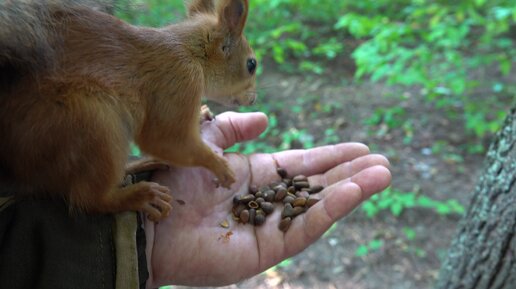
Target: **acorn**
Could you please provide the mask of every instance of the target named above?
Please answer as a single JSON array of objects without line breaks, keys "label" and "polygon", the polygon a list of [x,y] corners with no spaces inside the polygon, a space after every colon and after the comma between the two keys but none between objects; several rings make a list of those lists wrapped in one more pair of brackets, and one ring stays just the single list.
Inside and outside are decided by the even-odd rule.
[{"label": "acorn", "polygon": [[308,182],[306,181],[302,181],[298,182],[295,182],[294,184],[294,188],[295,186],[296,190],[300,190],[304,188],[308,188],[310,187]]},{"label": "acorn", "polygon": [[285,178],[287,177],[287,172],[284,168],[278,167],[276,171],[277,171],[277,173],[280,177],[284,179]]},{"label": "acorn", "polygon": [[293,207],[292,214],[292,218],[293,218],[299,215],[300,214],[305,212],[305,208],[303,207]]},{"label": "acorn", "polygon": [[274,205],[270,202],[262,202],[260,205],[261,208],[267,215],[272,213],[274,209]]},{"label": "acorn", "polygon": [[304,197],[297,197],[293,202],[293,206],[296,207],[300,207],[305,206],[306,202],[306,198]]},{"label": "acorn", "polygon": [[274,201],[282,201],[287,194],[287,190],[283,188],[282,189],[277,191],[275,194]]},{"label": "acorn", "polygon": [[324,189],[324,187],[320,185],[317,185],[310,187],[311,194],[315,194],[318,193]]},{"label": "acorn", "polygon": [[320,201],[320,199],[311,197],[309,197],[306,201],[306,207],[308,207],[308,208],[314,205],[319,201]]},{"label": "acorn", "polygon": [[250,203],[248,202],[253,201],[255,200],[255,196],[251,194],[248,194],[241,196],[239,202],[245,204]]},{"label": "acorn", "polygon": [[291,180],[295,183],[298,182],[306,182],[308,180],[306,176],[302,175],[298,175],[296,176]]},{"label": "acorn", "polygon": [[287,190],[289,193],[295,194],[296,192],[296,188],[293,186],[289,186]]},{"label": "acorn", "polygon": [[280,190],[283,190],[287,188],[286,185],[287,184],[281,183],[273,187],[273,189],[276,193]]},{"label": "acorn", "polygon": [[292,217],[294,214],[293,208],[291,204],[290,203],[286,203],[288,204],[285,204],[284,208],[281,214],[282,219],[283,218],[288,217]]},{"label": "acorn", "polygon": [[246,209],[246,206],[242,204],[237,204],[239,205],[234,206],[232,210],[234,216],[239,217],[240,217],[241,212],[245,209]]},{"label": "acorn", "polygon": [[259,226],[263,224],[264,223],[266,219],[264,211],[260,210],[257,210],[256,213],[254,220],[254,224],[255,226]]},{"label": "acorn", "polygon": [[287,195],[284,199],[283,197],[283,202],[284,204],[288,203],[293,204],[294,200],[295,200],[295,196],[289,195]]},{"label": "acorn", "polygon": [[306,191],[299,191],[295,193],[295,196],[298,197],[308,198],[310,194]]},{"label": "acorn", "polygon": [[255,225],[255,219],[256,213],[256,209],[249,209],[249,223],[253,225]]},{"label": "acorn", "polygon": [[239,216],[240,217],[240,221],[244,224],[246,224],[249,220],[250,215],[249,214],[249,210],[245,209],[246,210],[242,210]]},{"label": "acorn", "polygon": [[264,185],[260,187],[259,190],[261,191],[265,191],[271,188],[267,185]]},{"label": "acorn", "polygon": [[273,202],[275,199],[277,194],[272,190],[268,189],[270,190],[265,191],[264,193],[264,197],[265,201],[269,202]]},{"label": "acorn", "polygon": [[300,188],[302,189],[298,192],[306,192],[308,194],[313,194],[312,189],[310,187],[306,187],[304,188]]},{"label": "acorn", "polygon": [[281,231],[286,232],[289,228],[291,224],[292,220],[290,217],[286,217],[281,220],[278,226],[278,227]]}]

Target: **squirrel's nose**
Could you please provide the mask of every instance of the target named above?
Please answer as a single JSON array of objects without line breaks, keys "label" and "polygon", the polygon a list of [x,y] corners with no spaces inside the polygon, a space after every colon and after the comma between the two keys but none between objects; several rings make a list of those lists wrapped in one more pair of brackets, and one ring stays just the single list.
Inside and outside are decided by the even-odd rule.
[{"label": "squirrel's nose", "polygon": [[247,68],[250,75],[253,75],[255,72],[257,66],[257,62],[255,58],[249,58],[247,61]]}]

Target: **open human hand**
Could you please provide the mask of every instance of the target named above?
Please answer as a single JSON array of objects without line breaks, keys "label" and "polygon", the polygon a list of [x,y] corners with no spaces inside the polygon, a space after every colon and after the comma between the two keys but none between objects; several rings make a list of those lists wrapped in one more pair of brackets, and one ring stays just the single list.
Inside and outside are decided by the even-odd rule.
[{"label": "open human hand", "polygon": [[[229,189],[217,188],[213,182],[213,174],[204,168],[175,168],[154,174],[154,181],[169,187],[174,198],[184,204],[175,204],[170,216],[158,223],[146,221],[145,228],[147,239],[147,254],[150,277],[147,283],[148,288],[173,284],[200,286],[218,286],[234,283],[255,275],[291,256],[299,253],[315,241],[335,222],[352,211],[363,201],[386,188],[390,183],[391,177],[388,160],[383,156],[370,153],[368,147],[359,143],[343,143],[306,150],[293,150],[269,154],[256,154],[246,155],[231,153],[224,154],[235,173],[237,181]],[[250,185],[262,186],[279,179],[275,169],[279,166],[286,169],[290,176],[301,174],[308,176],[311,185],[322,185],[326,188],[318,194],[322,200],[294,219],[288,231],[284,233],[278,229],[281,211],[278,207],[261,226],[244,225],[233,221],[230,215],[233,196],[247,193]],[[256,138],[267,127],[267,117],[261,113],[225,113],[218,116],[215,122],[207,122],[202,125],[203,139],[216,149],[221,150],[228,148],[236,143]],[[229,220],[230,228],[221,228],[220,223],[224,220]]]}]

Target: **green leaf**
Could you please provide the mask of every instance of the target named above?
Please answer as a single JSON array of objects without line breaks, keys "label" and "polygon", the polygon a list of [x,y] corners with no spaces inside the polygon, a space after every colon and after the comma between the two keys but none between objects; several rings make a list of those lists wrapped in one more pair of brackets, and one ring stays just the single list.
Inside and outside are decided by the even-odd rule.
[{"label": "green leaf", "polygon": [[289,266],[292,265],[293,262],[291,258],[287,258],[289,259],[286,259],[281,262],[277,265],[277,267],[281,267],[284,268]]},{"label": "green leaf", "polygon": [[480,7],[484,5],[486,1],[487,0],[475,0],[475,6]]},{"label": "green leaf", "polygon": [[331,227],[324,233],[323,237],[326,237],[337,229],[338,225],[337,223],[333,223]]},{"label": "green leaf", "polygon": [[442,215],[446,215],[450,213],[451,211],[450,207],[445,204],[439,203],[441,204],[437,204],[436,210],[438,214]]},{"label": "green leaf", "polygon": [[365,245],[361,245],[356,249],[355,254],[355,256],[360,257],[366,256],[369,252],[369,250],[367,246]]},{"label": "green leaf", "polygon": [[419,206],[429,208],[435,205],[435,201],[432,199],[426,196],[421,196],[417,199],[417,203]]},{"label": "green leaf", "polygon": [[376,82],[381,79],[387,77],[391,73],[392,69],[390,65],[385,64],[385,65],[377,67],[375,71],[373,73],[371,77],[372,82]]},{"label": "green leaf", "polygon": [[373,204],[373,202],[369,201],[365,201],[362,206],[362,210],[366,212],[367,217],[371,218],[375,216],[379,211],[378,207]]},{"label": "green leaf", "polygon": [[283,47],[279,46],[274,46],[273,49],[273,57],[276,62],[280,64],[285,62],[285,55]]},{"label": "green leaf", "polygon": [[499,61],[499,67],[500,71],[504,76],[508,76],[510,73],[512,67],[512,63],[508,58],[504,58]]},{"label": "green leaf", "polygon": [[382,246],[383,248],[383,242],[382,240],[374,239],[375,240],[371,240],[368,245],[369,245],[369,248],[374,251],[380,249]]},{"label": "green leaf", "polygon": [[416,255],[419,257],[423,258],[427,256],[427,252],[423,249],[419,248],[416,248],[415,251]]},{"label": "green leaf", "polygon": [[395,216],[400,216],[400,215],[403,210],[403,206],[398,202],[397,203],[393,203],[390,208],[391,213]]},{"label": "green leaf", "polygon": [[411,228],[405,227],[402,229],[404,233],[408,240],[414,240],[416,236],[416,231]]},{"label": "green leaf", "polygon": [[465,79],[459,78],[461,77],[457,77],[450,81],[450,86],[454,94],[459,95],[463,94],[466,88],[466,84]]},{"label": "green leaf", "polygon": [[454,199],[452,199],[447,201],[448,206],[455,212],[459,214],[464,214],[465,212],[465,207],[456,200]]}]

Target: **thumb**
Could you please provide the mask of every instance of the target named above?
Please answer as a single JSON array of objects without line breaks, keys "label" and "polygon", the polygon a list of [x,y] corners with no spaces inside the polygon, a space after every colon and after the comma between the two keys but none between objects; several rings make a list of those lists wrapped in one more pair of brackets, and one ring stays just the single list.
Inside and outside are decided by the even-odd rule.
[{"label": "thumb", "polygon": [[226,112],[219,115],[217,115],[215,120],[210,122],[204,122],[201,126],[201,133],[202,137],[205,141],[213,144],[222,149],[226,149],[232,146],[236,143],[253,139],[258,137],[266,128],[268,124],[268,119],[266,115],[260,112],[241,113],[233,112]]}]

